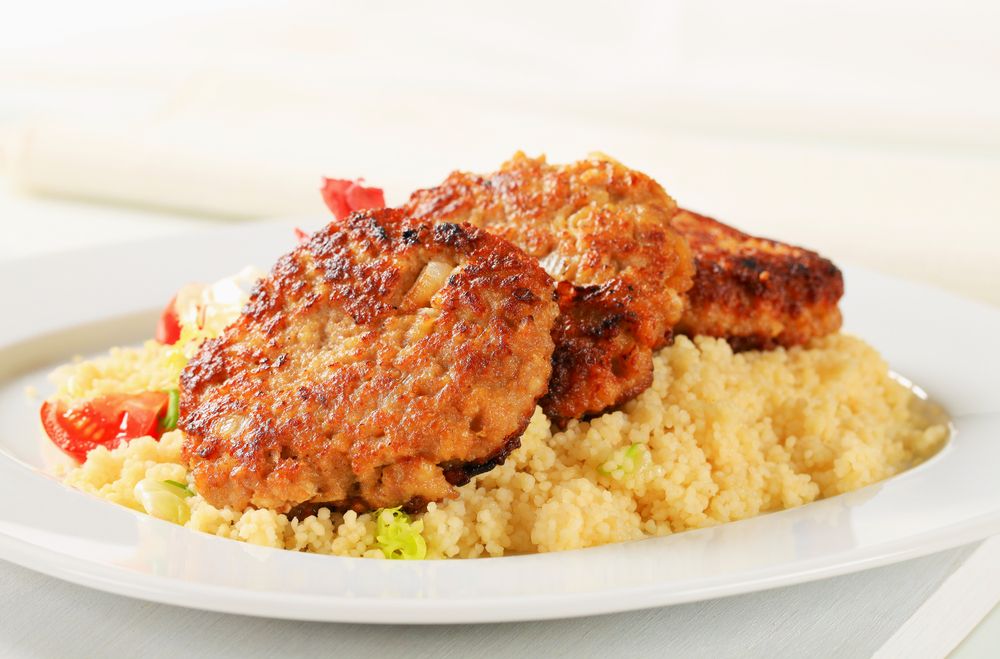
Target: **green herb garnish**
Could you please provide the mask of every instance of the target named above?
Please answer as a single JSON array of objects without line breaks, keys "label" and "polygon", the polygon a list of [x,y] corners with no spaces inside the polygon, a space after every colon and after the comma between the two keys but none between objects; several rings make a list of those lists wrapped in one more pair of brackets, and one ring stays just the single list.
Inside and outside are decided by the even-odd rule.
[{"label": "green herb garnish", "polygon": [[176,524],[183,525],[190,519],[190,508],[185,500],[191,493],[186,487],[177,487],[176,481],[157,481],[147,477],[136,484],[133,491],[136,501],[147,514]]},{"label": "green herb garnish", "polygon": [[177,426],[179,415],[179,389],[171,389],[167,391],[168,397],[168,404],[166,412],[160,423],[160,431],[165,432],[174,430]]},{"label": "green herb garnish", "polygon": [[194,492],[184,483],[173,480],[168,479],[163,481],[163,483],[179,489],[183,491],[183,496],[193,496]]},{"label": "green herb garnish", "polygon": [[620,480],[625,476],[633,473],[642,466],[645,461],[645,457],[647,450],[643,444],[639,443],[634,443],[628,447],[617,451],[604,463],[598,467],[598,473]]},{"label": "green herb garnish", "polygon": [[409,516],[398,507],[390,509],[381,509],[375,512],[377,523],[377,532],[376,539],[386,558],[398,560],[418,560],[426,557],[426,543],[421,534],[423,527],[422,521],[411,522]]}]

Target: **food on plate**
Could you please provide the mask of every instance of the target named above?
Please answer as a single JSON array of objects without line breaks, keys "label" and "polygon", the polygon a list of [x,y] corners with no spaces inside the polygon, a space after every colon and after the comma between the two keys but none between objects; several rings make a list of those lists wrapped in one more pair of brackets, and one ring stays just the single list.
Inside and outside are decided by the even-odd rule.
[{"label": "food on plate", "polygon": [[414,192],[405,208],[416,216],[433,221],[467,222],[507,239],[537,259],[558,282],[560,314],[553,336],[556,344],[550,388],[541,404],[544,412],[559,423],[598,413],[622,404],[647,389],[652,379],[652,353],[667,344],[684,307],[684,294],[691,285],[692,265],[688,245],[669,225],[677,206],[657,182],[606,157],[595,157],[568,165],[549,165],[544,158],[529,158],[519,152],[496,172],[484,176],[456,171],[439,186]]},{"label": "food on plate", "polygon": [[449,496],[456,486],[501,461],[514,448],[549,380],[553,347],[551,332],[557,312],[551,279],[533,259],[503,240],[473,227],[410,221],[400,210],[359,212],[312,235],[308,242],[280,259],[270,275],[257,285],[241,315],[217,337],[204,343],[181,374],[180,427],[188,438],[183,451],[198,493],[217,506],[266,508],[285,513],[301,505],[367,509],[402,506],[414,510]]},{"label": "food on plate", "polygon": [[163,310],[157,325],[155,333],[155,337],[157,341],[166,345],[171,345],[176,343],[180,338],[181,330],[181,326],[177,311],[177,297],[174,296]]},{"label": "food on plate", "polygon": [[[900,473],[934,454],[947,438],[947,428],[925,403],[891,377],[887,364],[863,340],[834,333],[804,347],[735,353],[723,339],[681,337],[655,355],[653,385],[619,410],[558,430],[538,408],[520,442],[505,462],[458,489],[458,498],[429,504],[427,512],[406,517],[408,535],[421,534],[428,558],[497,556],[571,549],[695,529],[800,505],[860,488]],[[268,509],[215,507],[193,486],[195,495],[177,499],[190,509],[185,527],[259,545],[343,556],[385,557],[385,545],[378,541],[380,511],[361,513],[321,508],[313,514],[295,516]],[[148,511],[133,493],[139,481],[192,483],[182,456],[183,432],[166,432],[159,441],[143,437],[110,451],[100,447],[66,477],[70,485],[140,511]],[[77,377],[82,391],[108,373],[145,367],[151,346],[120,351],[102,360],[79,365],[65,377]]]},{"label": "food on plate", "polygon": [[814,252],[775,241],[752,236],[703,215],[682,210],[672,218],[672,226],[685,238],[693,253],[695,267],[694,284],[687,294],[688,304],[675,331],[682,334],[723,337],[737,350],[768,349],[778,346],[806,345],[810,340],[838,331],[842,322],[838,304],[844,290],[841,272],[833,263]]},{"label": "food on plate", "polygon": [[342,179],[330,179],[326,178],[321,189],[321,193],[327,206],[337,219],[345,219],[351,212],[383,208],[385,204],[383,191],[375,187],[365,187],[361,179],[354,181]]},{"label": "food on plate", "polygon": [[[872,346],[838,331],[841,274],[830,262],[809,251],[749,236],[705,217],[679,210],[655,182],[603,156],[563,167],[519,155],[489,177],[455,173],[440,187],[417,192],[403,209],[355,211],[354,204],[378,203],[378,195],[338,184],[323,193],[353,211],[307,237],[249,292],[259,273],[249,270],[209,286],[185,285],[162,313],[155,340],[59,368],[56,393],[42,408],[52,440],[83,463],[65,474],[67,484],[189,529],[266,546],[324,554],[405,559],[494,556],[570,549],[685,531],[792,507],[860,488],[903,471],[935,454],[949,436],[944,413],[899,382]],[[146,413],[120,412],[135,399],[150,402]]]},{"label": "food on plate", "polygon": [[44,429],[53,442],[65,452],[80,461],[84,460],[88,452],[99,446],[112,449],[129,440],[145,436],[159,437],[164,430],[172,430],[177,426],[178,410],[178,390],[172,389],[168,391],[148,391],[136,394],[108,394],[95,397],[76,405],[70,406],[64,401],[54,400],[43,403],[40,413]]}]

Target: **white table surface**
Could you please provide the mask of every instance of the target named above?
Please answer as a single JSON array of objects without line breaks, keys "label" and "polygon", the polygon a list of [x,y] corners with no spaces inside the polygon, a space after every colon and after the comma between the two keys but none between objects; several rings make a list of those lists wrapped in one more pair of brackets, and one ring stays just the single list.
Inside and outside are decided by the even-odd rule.
[{"label": "white table surface", "polygon": [[174,659],[181,657],[438,657],[738,657],[775,659],[786,657],[867,657],[879,649],[906,617],[914,612],[919,595],[928,596],[971,550],[964,548],[868,572],[761,593],[659,609],[570,620],[489,625],[375,626],[264,620],[146,603],[92,591],[7,564],[0,565],[0,648],[4,657],[134,657]]}]

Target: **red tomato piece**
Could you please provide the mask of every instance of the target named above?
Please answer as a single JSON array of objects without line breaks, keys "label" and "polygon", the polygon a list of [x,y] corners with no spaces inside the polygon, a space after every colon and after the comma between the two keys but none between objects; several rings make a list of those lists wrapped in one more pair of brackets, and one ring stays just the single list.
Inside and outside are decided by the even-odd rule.
[{"label": "red tomato piece", "polygon": [[384,193],[382,189],[374,187],[366,187],[362,185],[362,178],[355,181],[340,179],[324,179],[322,194],[328,207],[337,219],[343,219],[352,212],[362,210],[385,207]]},{"label": "red tomato piece", "polygon": [[144,436],[159,437],[159,421],[166,412],[169,396],[164,392],[146,392],[136,395],[115,394],[99,397],[70,408],[62,401],[45,401],[40,412],[42,423],[47,435],[60,449],[80,462],[84,461],[88,452],[100,445],[112,449],[129,440]]},{"label": "red tomato piece", "polygon": [[347,202],[346,195],[346,191],[352,182],[347,180],[331,179],[324,179],[324,184],[322,190],[322,195],[326,204],[333,214],[336,219],[344,219],[350,212],[350,208]]},{"label": "red tomato piece", "polygon": [[382,189],[374,187],[364,187],[356,183],[347,188],[345,195],[348,205],[353,211],[384,208],[385,204],[384,193]]},{"label": "red tomato piece", "polygon": [[157,324],[155,339],[159,342],[170,346],[179,340],[181,332],[181,327],[178,315],[176,311],[176,294],[164,309]]}]

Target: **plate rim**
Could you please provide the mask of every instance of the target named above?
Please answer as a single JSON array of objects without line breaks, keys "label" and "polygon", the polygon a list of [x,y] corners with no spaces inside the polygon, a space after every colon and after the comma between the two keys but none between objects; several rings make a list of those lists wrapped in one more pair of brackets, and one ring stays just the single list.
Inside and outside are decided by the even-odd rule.
[{"label": "plate rim", "polygon": [[[342,598],[291,594],[301,604],[294,608],[286,598],[275,608],[268,608],[263,598],[274,599],[274,591],[238,589],[211,584],[195,584],[160,575],[111,570],[83,558],[59,553],[50,547],[30,543],[3,530],[9,504],[0,504],[0,558],[77,584],[136,598],[229,613],[294,619],[373,623],[466,623],[553,619],[624,611],[710,599],[801,583],[876,567],[933,553],[1000,533],[1000,508],[954,525],[914,535],[859,552],[842,552],[838,563],[819,557],[763,570],[761,574],[748,573],[742,582],[716,585],[709,584],[679,592],[664,591],[662,582],[643,588],[610,589],[586,594],[567,592],[534,598],[532,609],[512,605],[526,602],[523,596],[459,599],[422,600],[417,611],[412,598]],[[935,293],[932,297],[947,298],[974,314],[987,313],[997,323],[1000,311],[983,303],[953,295],[933,286],[901,280],[853,266],[846,267],[849,273]],[[58,255],[45,255],[0,263],[0,275],[21,269],[42,270],[56,262],[78,261],[114,250],[119,246],[97,246]],[[174,235],[173,244],[196,238],[211,241],[211,235],[232,237],[237,233],[246,233],[246,227],[225,228]],[[95,319],[139,311],[135,296],[127,296],[116,304],[105,305]],[[255,233],[278,236],[278,231],[303,223],[302,217],[252,226]],[[26,337],[23,326],[0,331],[0,349]],[[88,319],[61,322],[58,317],[46,319],[50,330],[76,327]],[[802,511],[803,507],[770,513],[721,526],[752,523],[759,519]],[[914,473],[910,471],[860,490],[881,489],[886,482],[896,482]],[[367,559],[315,556],[311,560],[345,561],[371,561]],[[197,604],[175,595],[179,592],[204,595]],[[477,559],[483,561],[515,561],[539,555]],[[0,474],[11,472],[9,455],[0,458]],[[88,496],[106,507],[108,503],[52,481],[72,494]],[[384,615],[389,608],[391,616],[385,619],[371,619],[376,605]],[[135,243],[162,246],[169,237]],[[942,454],[915,469],[931,468]],[[712,530],[704,529],[677,534],[686,536]],[[996,418],[992,430],[1000,432],[1000,417]],[[1000,412],[989,398],[991,414]],[[317,607],[313,614],[301,607],[309,605]],[[19,463],[27,471],[37,470],[29,464]],[[960,432],[962,416],[954,417]],[[503,600],[507,604],[498,610],[495,605]],[[829,502],[854,493],[822,500]],[[274,548],[278,554],[296,554]],[[237,546],[230,540],[211,538]],[[166,281],[162,277],[153,288]],[[100,271],[87,276],[100,277]],[[435,617],[447,613],[448,619]],[[918,386],[928,384],[917,379]],[[799,566],[789,571],[789,564]],[[596,548],[575,551],[589,552]]]}]

